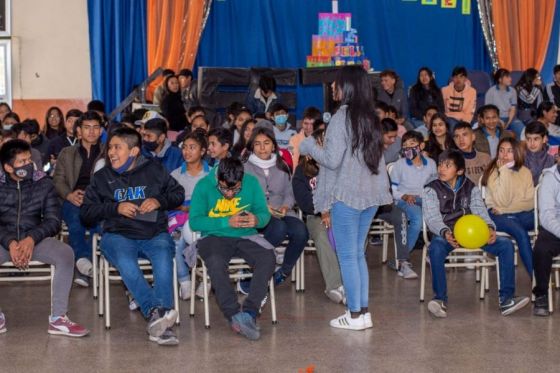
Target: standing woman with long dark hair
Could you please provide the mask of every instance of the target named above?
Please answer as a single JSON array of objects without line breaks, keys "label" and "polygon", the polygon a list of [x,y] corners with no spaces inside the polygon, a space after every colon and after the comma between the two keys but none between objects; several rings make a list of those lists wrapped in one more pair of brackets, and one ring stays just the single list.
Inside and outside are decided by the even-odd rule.
[{"label": "standing woman with long dark hair", "polygon": [[326,226],[332,224],[338,258],[347,299],[347,311],[341,316],[330,321],[330,326],[337,328],[359,330],[372,327],[371,315],[368,310],[369,277],[364,248],[369,228],[378,207],[392,203],[392,198],[389,192],[389,182],[383,155],[382,127],[374,112],[371,84],[366,72],[360,66],[347,66],[340,70],[333,85],[333,99],[340,101],[341,106],[329,123],[323,147],[318,145],[313,137],[309,137],[300,144],[301,155],[309,155],[319,163],[320,167],[314,199],[315,213],[331,211],[331,222],[325,219]]}]

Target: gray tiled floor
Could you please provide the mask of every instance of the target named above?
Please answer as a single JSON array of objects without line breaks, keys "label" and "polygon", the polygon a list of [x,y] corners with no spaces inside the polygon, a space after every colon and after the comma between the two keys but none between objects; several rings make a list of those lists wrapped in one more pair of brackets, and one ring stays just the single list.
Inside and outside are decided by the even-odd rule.
[{"label": "gray tiled floor", "polygon": [[[80,340],[48,336],[46,332],[50,288],[45,284],[0,284],[0,303],[8,319],[8,333],[0,336],[0,372],[78,372],[108,371],[133,372],[304,372],[307,367],[314,366],[314,372],[398,372],[559,371],[560,316],[555,315],[547,319],[538,319],[532,316],[530,306],[511,317],[502,317],[497,311],[496,273],[491,273],[491,289],[484,301],[478,300],[478,286],[474,281],[474,271],[448,272],[450,302],[448,319],[442,320],[431,319],[425,305],[418,302],[419,281],[402,279],[380,262],[378,245],[369,248],[369,262],[371,278],[371,305],[374,315],[374,328],[364,332],[336,330],[328,327],[328,321],[343,312],[342,306],[333,304],[324,296],[317,262],[313,256],[307,256],[306,292],[298,295],[291,284],[285,284],[277,289],[278,325],[272,327],[268,308],[260,320],[262,339],[257,342],[250,342],[232,333],[218,312],[215,300],[211,297],[211,330],[203,328],[202,303],[197,302],[197,317],[188,318],[188,303],[181,302],[182,323],[178,329],[181,345],[173,348],[158,347],[147,340],[144,330],[145,323],[137,312],[129,312],[120,286],[114,284],[112,294],[112,330],[105,331],[102,319],[97,316],[96,303],[87,289],[74,288],[71,298],[71,317],[93,329],[91,336]],[[530,283],[521,265],[517,272],[518,295],[530,295]],[[418,271],[420,252],[415,252],[413,259]],[[427,298],[431,296],[429,276]],[[560,302],[555,300],[556,308],[560,307]]]}]

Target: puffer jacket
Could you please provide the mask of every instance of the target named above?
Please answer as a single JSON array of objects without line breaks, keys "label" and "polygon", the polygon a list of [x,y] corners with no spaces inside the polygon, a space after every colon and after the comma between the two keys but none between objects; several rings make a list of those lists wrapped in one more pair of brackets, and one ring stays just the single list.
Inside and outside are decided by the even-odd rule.
[{"label": "puffer jacket", "polygon": [[35,171],[32,180],[15,182],[11,177],[4,174],[0,177],[0,245],[8,249],[10,242],[14,240],[19,241],[30,236],[36,244],[46,238],[54,236],[59,232],[61,225],[61,209],[57,193],[51,178],[41,171]]}]

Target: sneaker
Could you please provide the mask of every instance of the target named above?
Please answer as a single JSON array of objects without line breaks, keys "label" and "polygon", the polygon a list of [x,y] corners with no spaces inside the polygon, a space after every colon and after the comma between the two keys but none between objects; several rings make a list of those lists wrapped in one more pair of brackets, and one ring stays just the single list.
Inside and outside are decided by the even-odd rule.
[{"label": "sneaker", "polygon": [[155,337],[159,337],[169,328],[173,326],[177,319],[177,312],[173,309],[165,311],[162,307],[155,307],[150,313],[149,321],[147,327],[147,331],[150,336]]},{"label": "sneaker", "polygon": [[397,260],[391,259],[390,258],[387,262],[387,266],[391,269],[395,270],[396,272],[398,269],[398,265]]},{"label": "sneaker", "polygon": [[288,276],[283,272],[281,268],[279,268],[273,275],[275,287],[281,284],[285,281]]},{"label": "sneaker", "polygon": [[364,316],[364,320],[365,328],[373,328],[372,316],[370,312],[368,312],[363,315]]},{"label": "sneaker", "polygon": [[73,281],[74,283],[75,284],[81,287],[88,288],[89,286],[89,277],[85,276],[78,272],[79,273],[76,273]]},{"label": "sneaker", "polygon": [[342,302],[344,298],[344,294],[340,291],[340,287],[338,288],[325,291],[326,296],[333,302],[337,304],[341,303]]},{"label": "sneaker", "polygon": [[89,259],[85,258],[81,258],[76,261],[76,267],[80,274],[81,274],[90,278],[94,277],[93,276],[93,267],[92,263]]},{"label": "sneaker", "polygon": [[431,300],[428,304],[428,309],[432,315],[438,318],[446,318],[447,316],[447,307],[444,301],[433,299],[435,300]]},{"label": "sneaker", "polygon": [[404,261],[400,263],[400,267],[397,274],[405,279],[414,279],[418,278],[418,276],[416,272],[412,270],[412,266],[410,262],[408,261]]},{"label": "sneaker", "polygon": [[345,314],[344,314],[330,321],[330,326],[336,328],[351,330],[363,330],[366,328],[365,324],[364,315],[361,314],[358,318],[352,318],[350,312],[346,310]]},{"label": "sneaker", "polygon": [[140,307],[131,294],[127,291],[126,290],[126,294],[128,299],[128,307],[130,311],[135,311],[139,309]]},{"label": "sneaker", "polygon": [[501,303],[500,304],[500,309],[503,316],[506,316],[511,314],[517,311],[526,306],[529,302],[530,301],[528,297],[513,297]]},{"label": "sneaker", "polygon": [[[200,282],[195,292],[195,296],[200,299],[204,299],[204,293],[203,284],[204,283]],[[211,283],[209,280],[207,283],[207,293],[208,297],[210,295],[211,287]]]},{"label": "sneaker", "polygon": [[189,300],[191,297],[191,292],[192,284],[191,280],[186,280],[181,282],[180,281],[179,297],[183,300]]},{"label": "sneaker", "polygon": [[260,332],[256,325],[254,318],[246,312],[239,312],[233,316],[231,322],[231,326],[232,330],[239,334],[243,335],[245,337],[250,340],[258,340],[260,337]]},{"label": "sneaker", "polygon": [[179,341],[175,333],[171,328],[167,328],[159,337],[157,337],[150,335],[149,338],[150,341],[155,342],[159,345],[166,346],[171,346],[178,345]]},{"label": "sneaker", "polygon": [[73,337],[83,337],[89,334],[89,330],[80,325],[69,320],[67,316],[61,316],[54,319],[49,319],[49,324],[48,333],[52,335],[61,335]]},{"label": "sneaker", "polygon": [[0,334],[5,333],[7,331],[6,326],[6,320],[4,315],[1,311],[0,313]]},{"label": "sneaker", "polygon": [[[534,303],[533,314],[536,316],[541,316],[545,317],[550,315],[548,295],[544,295],[536,298]],[[1,323],[1,318],[0,321]]]}]

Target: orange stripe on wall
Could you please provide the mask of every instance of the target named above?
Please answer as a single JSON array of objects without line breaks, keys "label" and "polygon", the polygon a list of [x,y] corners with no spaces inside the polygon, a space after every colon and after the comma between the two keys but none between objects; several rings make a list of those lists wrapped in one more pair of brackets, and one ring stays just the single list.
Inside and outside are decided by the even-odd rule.
[{"label": "orange stripe on wall", "polygon": [[13,100],[12,110],[18,114],[21,120],[28,118],[33,118],[37,120],[41,126],[44,126],[45,122],[46,113],[49,108],[53,106],[58,106],[64,114],[71,109],[77,109],[85,111],[88,103],[91,99],[82,98],[84,99],[27,99]]}]

